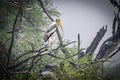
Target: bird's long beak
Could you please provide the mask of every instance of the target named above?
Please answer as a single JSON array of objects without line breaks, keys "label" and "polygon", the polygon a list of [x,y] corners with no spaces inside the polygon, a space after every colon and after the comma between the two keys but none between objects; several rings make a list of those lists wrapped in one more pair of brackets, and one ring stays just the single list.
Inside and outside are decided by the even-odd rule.
[{"label": "bird's long beak", "polygon": [[62,29],[63,32],[63,29],[60,19],[56,19],[56,21],[57,25]]}]

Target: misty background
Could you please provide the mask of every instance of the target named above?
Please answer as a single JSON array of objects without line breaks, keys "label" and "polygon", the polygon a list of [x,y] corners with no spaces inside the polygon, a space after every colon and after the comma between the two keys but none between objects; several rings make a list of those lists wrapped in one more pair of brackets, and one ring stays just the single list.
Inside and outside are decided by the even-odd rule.
[{"label": "misty background", "polygon": [[[106,25],[107,25],[107,31],[105,35],[101,41],[93,56],[95,59],[95,57],[99,50],[99,48],[104,41],[111,36],[112,36],[112,26],[114,17],[114,13],[112,13],[116,10],[110,2],[110,0],[52,0],[57,9],[61,14],[60,18],[62,23],[62,25],[64,29],[64,39],[66,39],[72,41],[77,41],[77,37],[78,33],[80,33],[81,45],[82,48],[87,48],[90,44],[96,35],[100,28],[101,28]],[[111,58],[111,60],[115,60],[119,59],[120,54],[119,53],[117,54]],[[107,67],[111,65],[112,66],[116,65],[116,63],[120,63],[120,62],[117,62],[113,65],[110,64],[112,63],[108,63],[106,62]]]},{"label": "misty background", "polygon": [[86,48],[89,46],[93,39],[96,35],[99,30],[99,29],[103,27],[103,25],[107,25],[108,27],[107,33],[105,35],[102,41],[100,42],[104,41],[104,40],[112,35],[111,33],[112,31],[112,24],[114,16],[113,14],[114,10],[114,8],[110,2],[109,0],[52,0],[54,4],[54,5],[61,14],[60,18],[62,23],[62,25],[64,29],[64,39],[67,39],[71,41],[77,40],[77,34],[80,33],[81,43],[81,47]]}]

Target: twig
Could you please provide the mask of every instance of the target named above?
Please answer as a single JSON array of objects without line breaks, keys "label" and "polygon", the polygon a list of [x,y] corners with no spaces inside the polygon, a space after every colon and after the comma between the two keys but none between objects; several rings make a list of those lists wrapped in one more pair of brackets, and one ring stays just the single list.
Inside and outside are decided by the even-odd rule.
[{"label": "twig", "polygon": [[6,0],[4,0],[5,2],[17,7],[19,8],[21,7],[17,4]]},{"label": "twig", "polygon": [[[6,70],[6,68],[0,63],[0,71],[2,71],[0,72],[0,75],[4,75],[5,74],[7,78],[10,79],[10,75],[9,75],[9,72]],[[5,73],[3,74],[3,73]],[[3,71],[3,72],[2,72]],[[2,73],[1,72],[2,72]]]},{"label": "twig", "polygon": [[71,56],[63,58],[61,57],[56,56],[53,54],[48,54],[48,55],[53,57],[56,58],[61,59],[65,59],[63,60],[71,58],[79,54],[82,50],[82,48],[79,52]]},{"label": "twig", "polygon": [[82,57],[81,56],[80,49],[80,34],[78,34],[78,58]]},{"label": "twig", "polygon": [[15,64],[9,66],[7,69],[14,69],[18,67],[22,66],[22,64],[26,63],[26,62],[35,57],[38,56],[46,55],[47,54],[43,54],[39,53],[39,54],[31,56],[32,57],[28,57],[28,58],[21,61]]},{"label": "twig", "polygon": [[17,58],[16,62],[18,60],[22,57],[31,53],[44,52],[47,50],[43,47],[43,48],[38,49],[40,50],[30,50],[17,57]]},{"label": "twig", "polygon": [[64,45],[62,46],[64,47],[76,42],[77,41],[73,41]]},{"label": "twig", "polygon": [[34,63],[34,62],[37,56],[35,56],[32,61],[31,64],[31,65],[28,71],[31,71],[32,67],[33,69]]},{"label": "twig", "polygon": [[78,34],[78,53],[80,50],[80,34]]}]

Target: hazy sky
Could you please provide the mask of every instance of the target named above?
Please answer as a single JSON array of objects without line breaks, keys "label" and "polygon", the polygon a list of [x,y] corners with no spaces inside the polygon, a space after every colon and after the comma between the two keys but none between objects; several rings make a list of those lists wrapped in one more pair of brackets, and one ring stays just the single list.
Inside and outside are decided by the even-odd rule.
[{"label": "hazy sky", "polygon": [[57,8],[58,10],[61,14],[61,16],[60,16],[64,30],[64,39],[68,39],[72,41],[77,40],[77,34],[80,33],[81,39],[81,46],[85,48],[87,48],[88,47],[95,36],[96,34],[103,25],[108,25],[108,30],[104,37],[103,41],[110,36],[111,36],[111,30],[113,19],[113,13],[114,9],[112,5],[109,1],[110,0],[53,0],[54,4]]}]

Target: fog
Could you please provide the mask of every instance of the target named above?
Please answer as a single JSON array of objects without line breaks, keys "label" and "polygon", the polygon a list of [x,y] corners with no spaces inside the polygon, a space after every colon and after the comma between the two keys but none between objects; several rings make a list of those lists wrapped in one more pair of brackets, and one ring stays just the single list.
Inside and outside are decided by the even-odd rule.
[{"label": "fog", "polygon": [[71,41],[77,40],[77,34],[80,33],[81,41],[81,47],[86,48],[89,46],[96,34],[103,25],[108,25],[108,29],[107,32],[101,42],[101,43],[107,38],[111,36],[111,34],[112,30],[111,30],[113,19],[113,12],[114,10],[112,4],[108,1],[110,0],[53,0],[53,2],[58,11],[61,13],[61,17],[60,15],[61,20],[64,30],[64,39],[67,39]]}]

